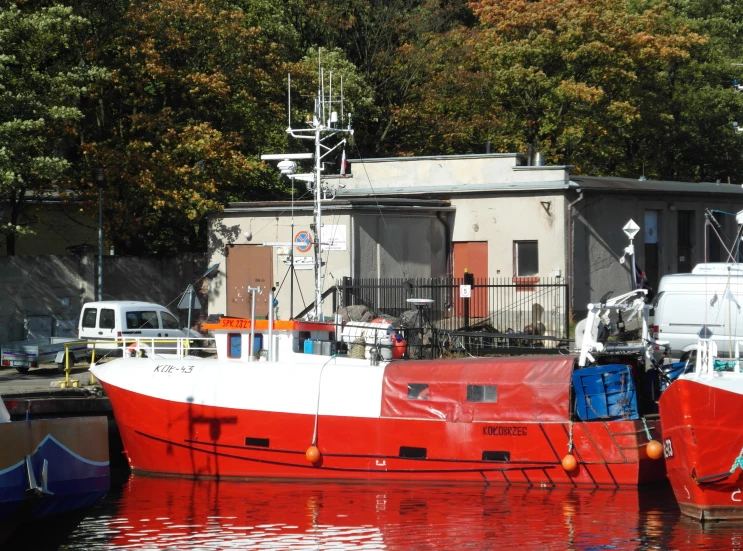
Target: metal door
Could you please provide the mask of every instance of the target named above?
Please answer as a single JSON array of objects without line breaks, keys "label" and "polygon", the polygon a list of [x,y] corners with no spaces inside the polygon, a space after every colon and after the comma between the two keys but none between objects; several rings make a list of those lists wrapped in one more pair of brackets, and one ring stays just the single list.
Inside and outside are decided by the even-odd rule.
[{"label": "metal door", "polygon": [[649,284],[653,289],[657,289],[659,278],[659,237],[658,233],[659,229],[659,211],[655,210],[646,210],[644,218],[644,248],[645,266],[640,267],[645,273]]},{"label": "metal door", "polygon": [[677,263],[677,269],[678,273],[690,273],[695,263],[695,254],[693,240],[695,225],[695,212],[690,210],[680,210],[677,214],[678,218],[677,223],[677,236],[678,240]]},{"label": "metal door", "polygon": [[273,279],[273,248],[265,246],[245,245],[232,245],[227,248],[226,270],[227,288],[227,316],[249,318],[251,314],[251,307],[250,294],[246,288],[251,287],[258,287],[262,290],[260,294],[256,293],[255,316],[264,319],[268,314],[268,297]]},{"label": "metal door", "polygon": [[[472,290],[470,301],[470,318],[480,318],[488,316],[488,291],[487,287],[480,288],[476,287],[478,284],[487,285],[488,281],[488,242],[458,242],[453,244],[453,250],[454,278],[464,278],[465,270],[474,276],[474,282],[475,286]],[[456,310],[456,315],[460,315],[464,310],[463,302],[465,299],[459,298],[458,290],[455,298]]]}]

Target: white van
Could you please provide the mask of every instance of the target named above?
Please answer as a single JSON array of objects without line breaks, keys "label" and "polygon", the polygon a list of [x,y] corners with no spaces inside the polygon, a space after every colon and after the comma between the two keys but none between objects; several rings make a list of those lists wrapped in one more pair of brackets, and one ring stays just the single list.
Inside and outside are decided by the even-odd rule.
[{"label": "white van", "polygon": [[686,359],[697,347],[697,342],[701,335],[707,334],[717,342],[720,353],[727,353],[731,347],[731,338],[743,338],[743,275],[722,275],[713,271],[707,274],[678,274],[665,276],[661,279],[654,303],[653,331],[655,339],[669,342],[673,358]]},{"label": "white van", "polygon": [[[185,330],[181,329],[179,321],[168,309],[161,305],[147,302],[131,301],[101,301],[87,303],[83,305],[79,320],[78,335],[80,339],[100,341],[96,343],[96,348],[110,349],[117,347],[117,339],[121,344],[121,339],[132,338],[169,339],[188,336]],[[175,343],[169,345],[163,343],[163,347],[176,347]]]}]

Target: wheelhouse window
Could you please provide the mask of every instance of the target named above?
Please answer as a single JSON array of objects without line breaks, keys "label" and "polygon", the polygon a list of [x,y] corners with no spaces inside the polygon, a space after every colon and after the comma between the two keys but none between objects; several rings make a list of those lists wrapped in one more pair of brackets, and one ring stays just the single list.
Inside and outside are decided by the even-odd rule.
[{"label": "wheelhouse window", "polygon": [[488,402],[493,403],[497,402],[497,387],[494,385],[467,385],[467,402]]},{"label": "wheelhouse window", "polygon": [[407,395],[408,399],[419,400],[427,400],[429,397],[429,384],[409,383],[408,386],[408,393]]},{"label": "wheelhouse window", "polygon": [[539,273],[538,258],[538,241],[514,241],[514,269],[516,277],[534,276]]},{"label": "wheelhouse window", "polygon": [[242,335],[238,333],[233,334],[228,334],[227,338],[228,340],[228,358],[241,358],[242,354]]}]

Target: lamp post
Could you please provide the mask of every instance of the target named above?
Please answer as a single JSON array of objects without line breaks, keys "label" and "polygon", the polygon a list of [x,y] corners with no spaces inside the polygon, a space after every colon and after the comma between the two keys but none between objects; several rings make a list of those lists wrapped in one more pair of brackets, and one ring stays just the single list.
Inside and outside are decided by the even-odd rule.
[{"label": "lamp post", "polygon": [[102,266],[103,248],[102,215],[102,189],[105,178],[105,167],[101,166],[93,167],[93,173],[98,189],[98,275],[97,298],[100,302],[103,298],[102,286],[103,284]]}]

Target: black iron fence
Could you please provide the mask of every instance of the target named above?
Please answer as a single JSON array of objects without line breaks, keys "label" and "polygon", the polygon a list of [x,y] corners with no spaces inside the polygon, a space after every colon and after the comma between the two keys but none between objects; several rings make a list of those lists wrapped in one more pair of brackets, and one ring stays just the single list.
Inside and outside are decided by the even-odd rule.
[{"label": "black iron fence", "polygon": [[567,346],[569,330],[568,287],[565,279],[529,278],[469,278],[385,279],[360,279],[344,278],[337,283],[340,304],[344,306],[365,305],[376,314],[402,318],[412,311],[423,316],[435,331],[432,344],[437,347],[447,347],[446,340],[455,347],[469,350],[473,347],[492,348],[530,348],[534,346],[552,348]]}]

